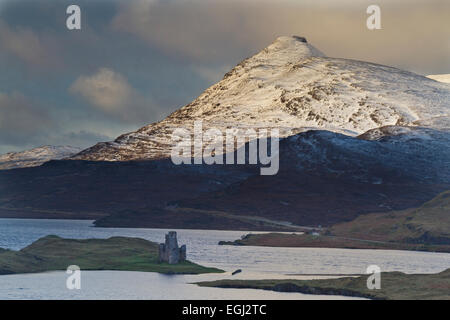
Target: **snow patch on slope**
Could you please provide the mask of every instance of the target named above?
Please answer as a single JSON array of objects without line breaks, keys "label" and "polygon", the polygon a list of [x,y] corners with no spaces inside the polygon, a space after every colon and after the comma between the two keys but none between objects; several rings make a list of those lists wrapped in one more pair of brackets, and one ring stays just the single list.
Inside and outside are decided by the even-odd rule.
[{"label": "snow patch on slope", "polygon": [[0,170],[13,169],[13,168],[30,167],[38,166],[48,161],[53,160],[57,160],[69,157],[83,150],[80,148],[68,146],[44,146],[21,152],[12,152],[0,155]]},{"label": "snow patch on slope", "polygon": [[435,75],[429,75],[426,77],[440,82],[446,83],[450,83],[450,74],[439,74]]}]

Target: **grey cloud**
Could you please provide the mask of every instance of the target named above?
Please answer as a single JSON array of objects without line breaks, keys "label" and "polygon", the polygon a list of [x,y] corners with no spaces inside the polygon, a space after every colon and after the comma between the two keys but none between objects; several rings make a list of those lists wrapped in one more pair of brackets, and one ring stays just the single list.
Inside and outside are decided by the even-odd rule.
[{"label": "grey cloud", "polygon": [[10,94],[0,93],[0,144],[7,144],[11,145],[20,144],[26,145],[34,143],[37,139],[37,136],[44,134],[55,128],[55,123],[46,112],[43,108],[36,107],[36,103],[32,101],[19,92],[14,92]]},{"label": "grey cloud", "polygon": [[83,147],[87,147],[95,144],[101,141],[110,141],[114,138],[100,133],[83,130],[81,130],[77,132],[71,132],[63,133],[61,137],[54,137],[50,140],[54,140],[54,143],[50,142],[52,144],[58,145],[62,143],[73,146]]},{"label": "grey cloud", "polygon": [[[237,52],[252,47],[256,43],[251,38],[254,34],[246,34],[246,15],[251,7],[242,2],[231,3],[212,1],[189,1],[169,2],[153,0],[137,0],[121,4],[121,9],[112,22],[113,29],[122,32],[133,34],[149,44],[158,48],[166,54],[176,57],[197,61],[219,61],[236,57]],[[242,6],[247,9],[242,10]],[[240,32],[235,32],[238,28]]]},{"label": "grey cloud", "polygon": [[201,77],[211,83],[215,83],[222,79],[222,78],[232,67],[231,65],[217,66],[208,66],[198,65],[193,67],[194,71]]},{"label": "grey cloud", "polygon": [[51,40],[49,37],[39,35],[30,28],[20,27],[15,28],[10,26],[4,22],[0,20],[0,52],[4,52],[20,59],[26,63],[34,67],[39,67],[43,68],[56,65],[60,63],[59,59],[55,53],[57,51],[56,46],[57,48],[56,42]]},{"label": "grey cloud", "polygon": [[143,96],[139,93],[130,85],[125,77],[119,73],[107,68],[100,68],[97,72],[91,75],[81,76],[72,84],[69,90],[72,94],[78,94],[90,103],[94,107],[109,115],[120,119],[124,121],[133,122],[137,121],[143,117],[148,117],[151,112],[155,109],[150,99]]},{"label": "grey cloud", "polygon": [[46,111],[45,107],[35,100],[25,96],[21,93],[15,92],[9,94],[0,92],[0,153],[23,150],[32,147],[43,145],[70,145],[74,146],[87,147],[101,141],[110,141],[113,137],[102,133],[91,130],[75,130],[67,129],[52,118]]},{"label": "grey cloud", "polygon": [[140,0],[123,3],[111,26],[116,30],[133,35],[169,54],[200,63],[234,61],[256,52],[272,42],[277,36],[297,34],[304,36],[314,45],[330,56],[345,57],[393,65],[423,73],[439,72],[450,69],[450,2],[443,0],[393,0],[378,0],[382,14],[382,30],[370,31],[366,28],[366,8],[371,2],[366,0],[337,2],[328,0],[306,1],[235,1],[231,0],[195,1],[182,1],[176,2]]}]

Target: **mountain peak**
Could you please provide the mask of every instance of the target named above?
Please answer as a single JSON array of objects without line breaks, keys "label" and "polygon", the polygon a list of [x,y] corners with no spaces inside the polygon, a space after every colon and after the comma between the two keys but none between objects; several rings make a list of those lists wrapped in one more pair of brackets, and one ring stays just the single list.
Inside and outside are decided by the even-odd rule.
[{"label": "mountain peak", "polygon": [[327,130],[353,136],[358,136],[372,129],[385,126],[411,126],[418,125],[436,128],[447,127],[450,117],[448,106],[450,91],[447,84],[436,82],[416,74],[390,67],[366,62],[326,57],[303,38],[298,36],[284,36],[278,38],[271,44],[253,56],[244,60],[227,73],[222,80],[207,89],[196,99],[160,122],[143,127],[137,131],[122,135],[112,142],[100,143],[76,155],[71,159],[118,161],[165,158],[170,155],[171,145],[171,134],[175,128],[184,128],[191,129],[195,120],[203,120],[205,129],[214,127],[223,130],[230,128],[278,128],[282,137],[313,129]]},{"label": "mountain peak", "polygon": [[290,62],[294,63],[302,59],[312,57],[324,57],[325,55],[307,42],[306,38],[299,36],[280,36],[271,44],[253,57],[253,58],[260,59],[278,60],[281,62]]},{"label": "mountain peak", "polygon": [[275,43],[283,43],[298,42],[307,43],[307,41],[305,37],[303,37],[294,35],[292,36],[281,36],[277,38],[274,42]]}]

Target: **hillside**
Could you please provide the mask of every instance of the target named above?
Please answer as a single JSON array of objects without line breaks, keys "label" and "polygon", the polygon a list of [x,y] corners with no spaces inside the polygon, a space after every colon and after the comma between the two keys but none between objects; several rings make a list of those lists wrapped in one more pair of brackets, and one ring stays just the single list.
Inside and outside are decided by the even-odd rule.
[{"label": "hillside", "polygon": [[450,191],[446,191],[436,197],[418,208],[394,212],[364,215],[350,222],[335,225],[330,230],[331,234],[339,236],[344,236],[363,239],[367,239],[425,244],[441,244],[450,245]]},{"label": "hillside", "polygon": [[304,229],[305,233],[301,234],[276,233],[248,234],[241,238],[234,241],[219,241],[220,245],[288,247],[305,247],[371,249],[386,249],[443,252],[450,252],[450,191],[446,191],[416,209],[409,209],[401,211],[393,211],[385,213],[377,213],[361,215],[349,222],[339,223],[328,228]]},{"label": "hillside", "polygon": [[55,161],[49,162],[40,167],[0,172],[0,215],[8,217],[91,217],[104,217],[96,222],[97,226],[210,228],[252,230],[276,230],[262,219],[275,221],[279,224],[286,222],[302,226],[328,226],[341,222],[353,220],[360,214],[398,210],[419,206],[450,187],[450,172],[444,168],[450,168],[450,149],[446,148],[449,137],[446,133],[429,129],[422,131],[415,129],[412,136],[401,134],[385,137],[381,140],[367,140],[325,131],[310,131],[280,140],[280,170],[276,176],[259,176],[259,165],[175,165],[169,160],[123,162]]},{"label": "hillside", "polygon": [[450,252],[450,191],[446,191],[417,208],[383,213],[364,214],[349,222],[339,223],[327,228],[303,229],[304,234],[273,233],[255,234],[248,234],[240,239],[233,241],[220,241],[219,244],[224,245],[253,246],[323,248],[377,249],[429,251]]}]

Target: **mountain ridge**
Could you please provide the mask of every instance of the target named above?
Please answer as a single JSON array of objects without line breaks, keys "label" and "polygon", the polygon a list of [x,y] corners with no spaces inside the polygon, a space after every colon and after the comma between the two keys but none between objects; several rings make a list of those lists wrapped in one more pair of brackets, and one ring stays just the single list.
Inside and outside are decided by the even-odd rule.
[{"label": "mountain ridge", "polygon": [[106,227],[137,227],[248,230],[272,230],[276,227],[289,228],[289,223],[300,226],[325,226],[351,220],[362,214],[406,209],[419,206],[443,191],[450,189],[450,149],[446,147],[450,140],[450,133],[427,129],[413,128],[420,131],[413,139],[403,134],[388,136],[373,140],[366,140],[333,132],[313,130],[297,134],[280,140],[280,170],[275,176],[259,176],[259,165],[174,165],[170,159],[119,162],[113,161],[60,160],[49,162],[40,167],[0,172],[0,217],[87,217],[98,219],[95,226]]}]

